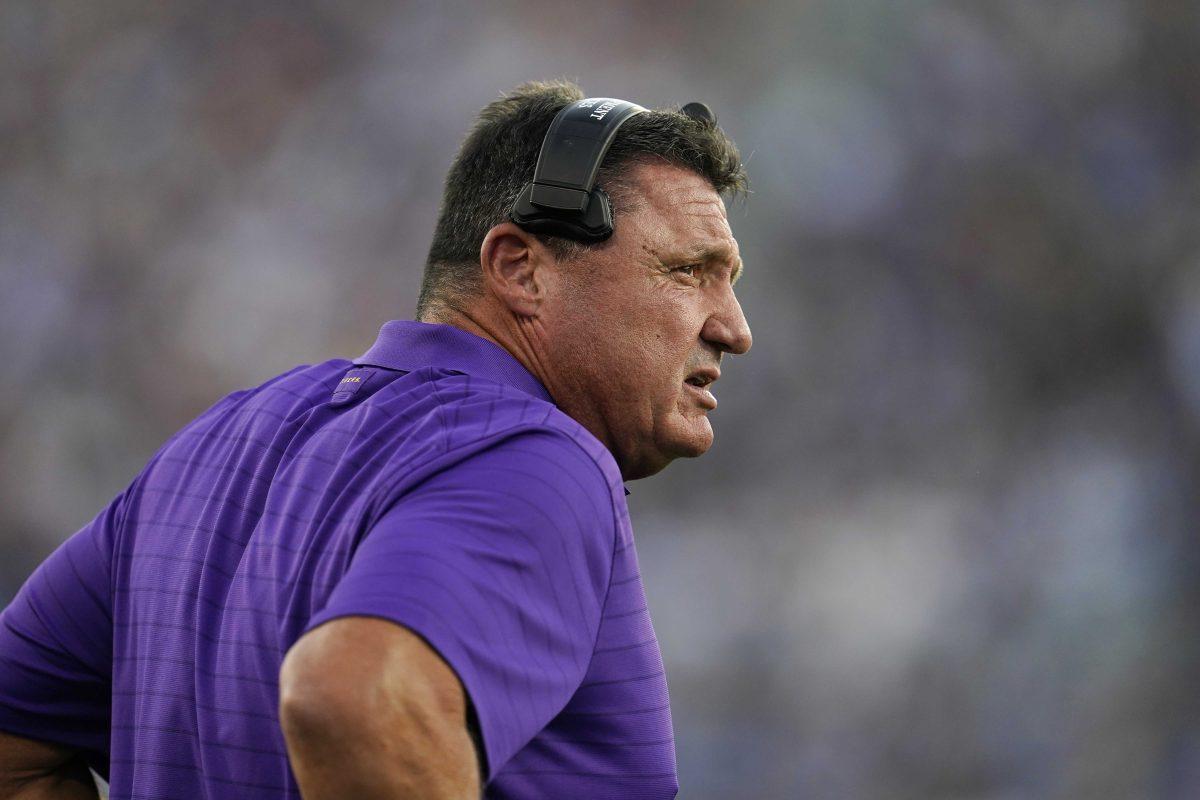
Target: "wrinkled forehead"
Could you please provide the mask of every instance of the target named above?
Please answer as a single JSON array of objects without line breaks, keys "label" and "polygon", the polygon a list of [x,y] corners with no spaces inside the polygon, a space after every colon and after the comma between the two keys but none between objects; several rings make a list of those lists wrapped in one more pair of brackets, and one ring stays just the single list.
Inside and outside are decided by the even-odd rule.
[{"label": "wrinkled forehead", "polygon": [[680,257],[690,255],[737,260],[738,246],[730,228],[724,202],[704,177],[692,171],[672,166],[653,164],[642,166],[635,174],[640,203],[638,214],[642,221],[643,244],[649,250],[660,256]]}]

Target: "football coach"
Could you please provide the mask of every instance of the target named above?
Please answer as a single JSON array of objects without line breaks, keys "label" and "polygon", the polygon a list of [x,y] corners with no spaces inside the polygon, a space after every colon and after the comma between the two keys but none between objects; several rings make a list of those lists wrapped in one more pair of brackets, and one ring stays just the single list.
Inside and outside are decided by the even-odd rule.
[{"label": "football coach", "polygon": [[112,799],[287,798],[565,798],[655,800],[675,797],[678,783],[666,679],[640,576],[623,483],[657,473],[675,458],[701,456],[713,442],[708,413],[724,355],[749,351],[752,336],[733,289],[743,267],[721,197],[746,186],[738,152],[702,103],[657,112],[614,98],[586,98],[572,83],[528,83],[484,108],[450,169],[414,320],[389,320],[362,356],[300,367],[224,398],[172,436],[117,498],[38,567],[0,618],[0,798],[95,798],[88,766],[109,779]]}]

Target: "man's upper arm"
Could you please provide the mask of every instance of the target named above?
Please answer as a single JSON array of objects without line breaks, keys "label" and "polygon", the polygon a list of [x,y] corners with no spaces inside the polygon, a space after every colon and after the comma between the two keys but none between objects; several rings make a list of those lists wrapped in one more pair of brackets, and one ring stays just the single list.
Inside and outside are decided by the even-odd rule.
[{"label": "man's upper arm", "polygon": [[301,700],[306,694],[319,695],[322,700],[321,712],[334,716],[365,702],[374,709],[378,707],[370,698],[404,689],[403,702],[436,711],[462,728],[466,719],[466,704],[462,687],[452,669],[420,636],[405,627],[383,619],[368,617],[340,617],[309,631],[289,650],[281,669],[281,704],[286,706],[291,699]]},{"label": "man's upper arm", "polygon": [[467,704],[464,690],[451,668],[415,633],[390,621],[365,617],[341,617],[309,631],[289,650],[280,673],[280,716],[294,772],[306,797],[376,796],[477,797],[482,783],[478,756],[466,730]]},{"label": "man's upper arm", "polygon": [[518,433],[429,478],[403,497],[369,530],[327,604],[309,623],[309,629],[343,616],[375,616],[395,622],[419,634],[457,676],[479,721],[487,780],[561,710],[579,686],[590,662],[612,567],[615,536],[612,481],[580,446],[558,431],[536,430]]},{"label": "man's upper arm", "polygon": [[99,797],[96,785],[86,765],[74,749],[0,732],[0,797],[36,800],[43,798],[57,800],[95,800]]},{"label": "man's upper arm", "polygon": [[[112,636],[111,567],[115,532],[121,523],[126,493],[122,493],[92,520],[50,555],[35,571],[0,617],[0,730],[71,747],[93,754],[107,754],[109,744],[112,662]],[[105,758],[92,765],[104,774],[108,770]]]}]

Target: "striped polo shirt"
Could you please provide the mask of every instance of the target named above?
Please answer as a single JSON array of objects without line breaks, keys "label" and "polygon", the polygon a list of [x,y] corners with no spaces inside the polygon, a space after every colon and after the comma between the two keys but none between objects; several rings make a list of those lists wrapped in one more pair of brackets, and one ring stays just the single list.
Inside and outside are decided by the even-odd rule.
[{"label": "striped polo shirt", "polygon": [[363,615],[390,619],[419,633],[453,668],[466,690],[481,739],[486,798],[671,799],[678,790],[673,735],[663,663],[646,603],[620,473],[610,453],[591,434],[556,408],[543,386],[505,349],[453,326],[390,320],[364,356],[298,367],[257,387],[229,394],[170,438],[123,492],[41,564],[0,617],[0,730],[81,748],[117,798],[299,798],[278,720],[278,673],[284,654],[304,632],[340,616]]}]

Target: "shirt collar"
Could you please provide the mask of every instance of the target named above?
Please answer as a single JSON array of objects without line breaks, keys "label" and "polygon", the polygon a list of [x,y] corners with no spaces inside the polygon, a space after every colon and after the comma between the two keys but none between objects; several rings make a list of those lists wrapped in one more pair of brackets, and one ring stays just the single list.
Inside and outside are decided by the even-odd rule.
[{"label": "shirt collar", "polygon": [[383,324],[376,341],[365,353],[354,360],[354,365],[367,365],[407,371],[429,366],[440,367],[487,379],[519,389],[548,402],[554,402],[542,384],[506,349],[486,339],[452,325],[405,320],[392,320]]},{"label": "shirt collar", "polygon": [[[354,365],[366,365],[408,371],[428,366],[442,367],[484,378],[519,389],[553,404],[552,398],[541,383],[508,351],[495,343],[452,325],[405,320],[392,320],[383,324],[376,341],[366,352],[354,360]],[[629,489],[624,488],[625,496],[630,495]]]}]

